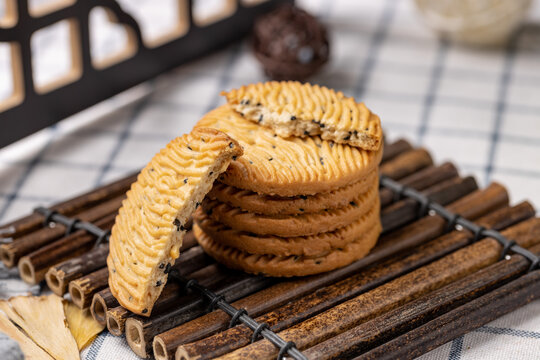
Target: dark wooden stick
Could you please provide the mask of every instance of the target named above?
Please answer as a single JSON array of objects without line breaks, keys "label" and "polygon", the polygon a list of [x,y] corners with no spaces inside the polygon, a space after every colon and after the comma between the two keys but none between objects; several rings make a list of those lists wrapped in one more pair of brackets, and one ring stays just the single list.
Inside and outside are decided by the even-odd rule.
[{"label": "dark wooden stick", "polygon": [[[55,241],[64,235],[66,229],[63,225],[58,224],[53,228],[44,228],[22,237],[11,243],[0,245],[0,257],[7,267],[12,267],[16,265],[21,257],[39,249],[42,247]],[[125,195],[121,195],[107,201],[77,214],[77,218],[83,221],[94,222],[109,215],[117,212]],[[81,230],[79,234],[85,233]]]},{"label": "dark wooden stick", "polygon": [[[58,264],[49,268],[45,275],[45,279],[50,289],[57,295],[62,296],[66,293],[69,282],[106,266],[106,259],[109,251],[107,246],[99,246],[80,256],[78,256]],[[22,258],[20,263],[22,263]]]},{"label": "dark wooden stick", "polygon": [[380,165],[379,169],[380,173],[385,175],[395,180],[400,179],[417,171],[433,164],[433,161],[429,153],[424,148],[419,148],[408,151],[397,156],[391,160]]},{"label": "dark wooden stick", "polygon": [[[191,320],[206,313],[208,304],[200,296],[196,296],[195,298],[181,304],[172,308],[157,314],[150,318],[136,316],[128,318],[125,325],[126,337],[128,343],[131,348],[138,356],[147,357],[152,354],[152,340],[156,335],[169,329]],[[260,290],[266,287],[275,280],[266,277],[241,274],[234,276],[228,275],[225,281],[220,281],[219,286],[215,289],[215,293],[222,295],[229,301],[234,301],[247,295]]]},{"label": "dark wooden stick", "polygon": [[[305,321],[278,333],[281,337],[290,341],[294,341],[299,349],[308,348],[337,335],[364,322],[400,306],[428,293],[460,279],[498,261],[502,247],[496,240],[488,238],[459,250],[372,290],[347,301]],[[540,242],[540,218],[533,218],[513,226],[502,232],[505,236],[515,240],[520,246],[529,247]],[[274,345],[267,340],[262,340],[223,356],[223,359],[271,359],[277,355],[277,350]]]},{"label": "dark wooden stick", "polygon": [[[152,319],[156,317],[156,313],[164,316],[175,308],[181,307],[186,304],[200,300],[200,298],[195,295],[186,296],[180,285],[175,282],[170,282],[165,287],[162,293],[152,309],[153,314]],[[189,277],[195,279],[205,286],[211,288],[215,288],[219,282],[233,282],[238,279],[239,273],[226,270],[218,264],[213,264],[205,267],[191,274]],[[113,335],[118,336],[123,335],[125,328],[125,324],[128,318],[135,317],[136,315],[121,307],[120,309],[116,308],[107,313],[107,326],[109,330]],[[230,275],[230,280],[226,277]],[[242,278],[246,278],[245,274]]]},{"label": "dark wooden stick", "polygon": [[[45,275],[51,266],[84,254],[90,250],[95,245],[96,237],[83,231],[78,231],[49,244],[20,258],[18,265],[21,278],[26,282],[30,284],[36,284],[45,279]],[[116,215],[113,213],[95,222],[95,225],[107,231],[112,228]],[[104,266],[104,265],[94,268],[94,270]]]},{"label": "dark wooden stick", "polygon": [[[432,200],[442,205],[446,205],[478,189],[477,183],[473,177],[469,177],[463,178],[455,177],[432,186],[422,192]],[[381,212],[381,223],[383,227],[383,233],[392,231],[418,218],[418,213],[420,206],[414,199],[404,199],[385,208]]]},{"label": "dark wooden stick", "polygon": [[540,270],[535,270],[503,286],[463,305],[407,333],[356,358],[360,360],[375,359],[379,360],[402,359],[413,359],[449,341],[465,334],[514,310],[540,298]]},{"label": "dark wooden stick", "polygon": [[[469,232],[454,231],[416,249],[414,253],[404,258],[396,256],[336,283],[305,295],[301,298],[291,302],[257,318],[257,322],[265,322],[271,326],[273,331],[279,331],[306,319],[355,296],[426,264],[448,254],[453,251],[468,244],[474,235]],[[242,346],[248,345],[252,331],[245,326],[239,326],[192,343],[183,345],[175,349],[174,345],[178,345],[178,339],[174,337],[174,330],[154,337],[154,353],[157,360],[171,359],[176,349],[177,357],[208,359],[222,355]],[[482,225],[487,227],[500,228],[533,216],[535,211],[529,204],[525,203],[512,208],[508,207],[497,211],[479,220]],[[242,307],[249,309],[252,316],[256,315],[252,309],[258,307],[248,304],[244,298]]]},{"label": "dark wooden stick", "polygon": [[407,140],[403,139],[398,139],[398,140],[388,145],[385,143],[383,151],[382,161],[383,163],[394,158],[398,155],[404,152],[408,151],[412,149],[412,146]]},{"label": "dark wooden stick", "polygon": [[[510,260],[497,262],[465,278],[426,295],[332,338],[304,351],[305,355],[309,358],[322,360],[351,358],[382,344],[437,317],[509,282],[524,274],[530,266],[529,261],[518,255],[513,255]],[[540,245],[536,245],[530,250],[534,253],[540,254]]]},{"label": "dark wooden stick", "polygon": [[[211,258],[205,254],[201,247],[197,246],[188,250],[179,257],[176,264],[173,268],[178,270],[181,275],[202,276],[199,274],[207,274],[209,268],[202,272],[196,272],[199,270],[209,266],[216,262]],[[119,336],[123,335],[125,322],[128,317],[133,316],[131,312],[118,305],[117,307],[109,308],[106,313],[106,321],[109,332],[115,336]],[[176,303],[182,295],[177,284],[173,282],[167,284],[159,298],[156,302],[152,311],[169,307]],[[205,278],[200,281],[207,281]]]},{"label": "dark wooden stick", "polygon": [[112,294],[108,287],[96,293],[93,298],[90,306],[90,310],[93,318],[101,325],[106,326],[106,314],[109,309],[120,306],[115,297]]},{"label": "dark wooden stick", "polygon": [[89,307],[91,303],[94,294],[108,286],[108,270],[106,267],[90,273],[70,282],[68,287],[73,303],[82,309]]},{"label": "dark wooden stick", "polygon": [[[126,192],[130,186],[136,179],[137,174],[131,174],[126,177],[73,198],[51,206],[50,209],[68,216],[89,208]],[[42,227],[43,219],[43,215],[34,213],[4,225],[0,229],[0,239],[13,239],[37,230]]]},{"label": "dark wooden stick", "polygon": [[[386,257],[399,254],[396,259],[405,254],[408,248],[400,245],[407,239],[393,236],[392,240],[395,251],[387,251],[392,248],[386,245],[382,253],[377,247],[366,257],[346,267],[327,273],[280,283],[245,298],[234,304],[237,308],[246,308],[251,315],[257,316],[285,303],[315,291],[319,288],[332,284],[346,277],[354,274]],[[159,335],[163,340],[164,352],[169,359],[174,354],[177,346],[204,338],[216,332],[226,328],[230,319],[226,314],[220,311],[216,311]],[[453,205],[467,209],[466,215],[474,220],[490,208],[495,209],[504,203],[504,188],[495,186],[491,191],[482,191],[467,196]],[[534,211],[529,204],[523,204],[515,209],[494,214],[481,221],[486,221],[485,226],[492,226],[499,223],[503,225],[512,223],[514,217],[509,215],[515,211],[517,220],[532,216]],[[436,231],[439,226],[436,222],[429,222],[423,221],[421,226],[410,224],[411,231],[407,233],[420,233],[412,245],[416,246],[432,239],[443,233],[443,229]],[[494,195],[498,200],[490,204],[485,203]]]},{"label": "dark wooden stick", "polygon": [[[458,176],[458,172],[456,168],[453,164],[446,162],[439,166],[429,166],[399,180],[405,186],[413,187],[412,188],[418,190],[423,190],[441,182]],[[394,194],[389,188],[380,188],[379,193],[382,208],[393,202]]]},{"label": "dark wooden stick", "polygon": [[[80,256],[69,259],[54,266],[49,267],[45,275],[47,283],[51,290],[61,297],[66,292],[69,282],[98,269],[106,266],[106,261],[108,253],[108,246],[103,246],[92,250]],[[183,252],[193,247],[197,244],[192,232],[188,232],[185,237],[180,251]],[[72,250],[67,247],[66,252],[72,256],[78,255],[72,251],[80,251],[84,241],[79,241],[71,245],[76,246],[78,243],[78,248]],[[53,251],[50,247],[63,241],[63,239],[45,247],[50,249],[44,252],[49,254]],[[32,253],[29,257],[30,266],[35,266],[36,263],[31,256],[37,253]],[[26,257],[22,257],[19,263],[19,268],[24,261]],[[96,226],[107,229],[107,226],[103,226],[96,222]],[[93,246],[93,240],[89,245]]]}]

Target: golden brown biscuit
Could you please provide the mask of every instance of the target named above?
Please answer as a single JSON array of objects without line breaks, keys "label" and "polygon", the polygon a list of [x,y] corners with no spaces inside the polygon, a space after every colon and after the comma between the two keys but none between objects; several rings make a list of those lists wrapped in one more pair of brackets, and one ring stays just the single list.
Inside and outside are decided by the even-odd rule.
[{"label": "golden brown biscuit", "polygon": [[289,237],[313,235],[331,231],[350,224],[369,211],[378,200],[378,182],[366,192],[357,196],[351,203],[342,208],[335,209],[331,210],[293,216],[288,215],[280,216],[274,216],[249,213],[242,210],[214,200],[205,199],[202,204],[202,210],[214,220],[224,224],[233,229],[263,235],[274,235],[284,237]]},{"label": "golden brown biscuit", "polygon": [[294,255],[312,257],[317,256],[322,256],[337,248],[342,248],[346,245],[362,236],[362,234],[374,226],[379,222],[379,204],[377,203],[365,214],[351,224],[331,232],[322,233],[315,235],[296,237],[280,237],[272,235],[258,235],[235,230],[213,220],[199,209],[194,213],[194,217],[199,227],[215,241],[223,245],[231,247],[253,254],[283,256],[287,256]]},{"label": "golden brown biscuit", "polygon": [[379,117],[371,112],[363,103],[356,103],[354,99],[326,87],[293,81],[269,81],[271,82],[252,84],[222,93],[234,109],[247,119],[273,129],[279,136],[287,138],[293,136],[308,137],[306,136],[320,135],[322,139],[329,140],[358,147],[367,150],[378,150],[382,142],[382,130]]},{"label": "golden brown biscuit", "polygon": [[348,244],[343,248],[333,250],[326,255],[321,257],[290,256],[282,257],[270,255],[260,255],[252,254],[230,247],[221,244],[215,241],[209,236],[196,224],[193,225],[194,233],[199,243],[205,251],[219,262],[231,268],[240,269],[250,273],[281,277],[302,276],[317,274],[345,266],[365,256],[373,248],[376,243],[381,230],[380,224],[376,223],[371,229],[367,231],[358,239]]},{"label": "golden brown biscuit", "polygon": [[361,180],[349,185],[334,190],[329,192],[312,195],[304,195],[289,197],[284,197],[260,194],[247,190],[241,189],[218,182],[216,182],[207,197],[214,200],[225,203],[233,207],[237,207],[249,212],[268,215],[298,215],[298,214],[319,212],[328,209],[333,209],[346,206],[359,194],[365,192],[371,187],[377,176],[377,172],[373,170],[370,174]]},{"label": "golden brown biscuit", "polygon": [[382,157],[382,148],[377,151],[368,151],[358,148],[323,140],[318,136],[303,138],[294,137],[286,139],[276,136],[272,130],[258,125],[243,118],[228,105],[224,105],[206,114],[198,123],[197,126],[211,127],[225,132],[236,139],[244,148],[245,152],[244,156],[232,162],[227,172],[220,177],[220,181],[229,185],[263,194],[283,196],[312,195],[317,193],[328,192],[360,180],[376,169]]},{"label": "golden brown biscuit", "polygon": [[208,192],[217,176],[226,170],[232,158],[242,154],[242,148],[237,142],[224,133],[208,128],[196,128],[191,133],[175,139],[159,152],[142,171],[127,193],[127,197],[122,204],[110,237],[110,253],[107,260],[109,272],[109,285],[112,293],[122,306],[135,313],[149,316],[153,306],[167,280],[168,270],[178,256],[185,230],[183,225]]}]

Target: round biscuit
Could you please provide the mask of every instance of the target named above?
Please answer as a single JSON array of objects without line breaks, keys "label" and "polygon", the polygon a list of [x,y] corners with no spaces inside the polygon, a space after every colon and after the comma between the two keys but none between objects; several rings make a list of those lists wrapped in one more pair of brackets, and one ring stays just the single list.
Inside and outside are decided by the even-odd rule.
[{"label": "round biscuit", "polygon": [[221,244],[215,241],[209,236],[195,223],[193,227],[195,236],[205,252],[221,263],[231,268],[238,269],[251,273],[279,277],[305,276],[330,271],[347,265],[366,256],[376,243],[381,231],[380,225],[376,224],[361,237],[342,248],[333,250],[325,256],[319,257],[288,256],[284,257],[269,255],[262,255],[252,254],[230,247]]},{"label": "round biscuit", "polygon": [[232,207],[227,204],[205,198],[202,204],[202,210],[214,220],[224,224],[231,228],[236,230],[249,232],[261,235],[274,235],[284,237],[304,236],[317,234],[331,231],[350,224],[370,210],[377,201],[379,196],[378,191],[378,184],[374,184],[367,192],[359,195],[344,207],[331,210],[293,216],[289,215],[279,216],[275,216],[256,214],[246,212],[239,208]]},{"label": "round biscuit", "polygon": [[215,109],[205,115],[196,125],[218,129],[236,139],[244,147],[244,155],[233,161],[226,172],[220,177],[220,181],[228,185],[264,194],[283,196],[310,195],[334,190],[360,180],[377,168],[382,156],[382,146],[376,151],[368,151],[355,147],[323,140],[318,136],[301,138],[297,137],[283,138],[278,136],[271,130],[245,119],[226,104]]},{"label": "round biscuit", "polygon": [[295,215],[319,212],[328,209],[334,209],[346,206],[360,193],[366,192],[371,185],[378,180],[376,171],[373,171],[361,180],[343,187],[328,192],[311,195],[302,195],[290,197],[284,197],[260,194],[247,190],[241,189],[218,182],[215,183],[211,191],[207,196],[211,199],[227,204],[233,207],[237,207],[252,213],[268,215]]},{"label": "round biscuit", "polygon": [[359,238],[367,231],[379,222],[379,207],[377,203],[368,212],[352,223],[346,226],[333,231],[310,236],[294,237],[285,238],[272,235],[260,235],[252,234],[235,230],[215,221],[199,210],[195,212],[194,217],[199,227],[213,239],[223,245],[231,247],[253,254],[283,256],[287,256],[294,255],[312,257],[317,256],[323,256],[333,250],[341,248]]}]

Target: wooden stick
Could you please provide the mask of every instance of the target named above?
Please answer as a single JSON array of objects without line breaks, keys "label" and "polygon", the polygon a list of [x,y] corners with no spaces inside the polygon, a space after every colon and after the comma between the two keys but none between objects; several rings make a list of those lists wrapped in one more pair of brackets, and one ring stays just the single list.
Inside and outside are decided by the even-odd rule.
[{"label": "wooden stick", "polygon": [[[416,249],[414,253],[404,258],[396,256],[332,285],[320,288],[316,291],[305,295],[301,298],[257,318],[257,322],[265,322],[271,326],[273,331],[279,331],[306,319],[355,296],[437,259],[461,247],[466,246],[474,236],[469,232],[454,231]],[[239,326],[192,343],[181,346],[176,350],[179,357],[205,359],[215,358],[242,346],[248,345],[252,331],[245,326]],[[519,206],[499,210],[479,220],[483,226],[498,228],[507,224],[510,217],[515,222],[534,216],[534,209],[526,203]],[[155,336],[154,343],[154,352],[157,360],[170,359],[174,353],[175,340],[173,331]],[[245,307],[251,304],[241,304]],[[253,311],[249,312],[253,316]]]},{"label": "wooden stick", "polygon": [[[455,177],[432,186],[422,192],[432,200],[442,205],[446,205],[478,189],[477,183],[473,177],[469,177],[463,178]],[[381,222],[383,229],[383,233],[389,232],[398,228],[418,218],[418,213],[420,206],[414,199],[404,199],[385,208],[381,212]]]},{"label": "wooden stick", "polygon": [[[137,355],[143,357],[149,357],[152,353],[152,341],[154,336],[178,325],[191,320],[206,313],[208,304],[198,295],[195,301],[189,301],[181,305],[162,312],[150,318],[135,316],[127,319],[125,326],[126,336],[128,344]],[[247,295],[260,290],[266,287],[274,281],[272,278],[242,274],[237,276],[230,281],[230,274],[225,281],[221,282],[215,293],[222,295],[229,301],[234,301]]]},{"label": "wooden stick", "polygon": [[[108,246],[101,246],[80,256],[67,260],[49,268],[45,276],[48,285],[55,294],[62,296],[66,292],[69,282],[101,268],[106,266],[106,261],[108,253]],[[188,232],[185,236],[180,252],[184,252],[198,244],[192,232]],[[19,261],[19,266],[25,260],[25,256]],[[100,225],[96,223],[97,227],[108,228]],[[61,240],[52,244],[53,245],[63,241]],[[30,259],[31,264],[36,263]]]},{"label": "wooden stick", "polygon": [[[69,216],[92,207],[99,203],[103,202],[126,192],[130,186],[136,179],[137,174],[135,173],[127,176],[114,182],[98,188],[73,198],[51,206],[50,209],[57,211],[62,214]],[[16,220],[0,227],[0,239],[4,240],[17,238],[37,230],[42,227],[43,219],[43,215],[34,213]]]},{"label": "wooden stick", "polygon": [[108,287],[94,294],[90,308],[92,316],[100,325],[106,326],[106,314],[109,309],[120,306],[115,297],[112,294]]},{"label": "wooden stick", "polygon": [[[444,181],[458,176],[458,172],[456,168],[453,164],[446,162],[439,166],[429,166],[399,180],[402,185],[411,187],[416,190],[423,190]],[[379,193],[382,208],[393,202],[394,194],[389,188],[380,188]]]},{"label": "wooden stick", "polygon": [[[96,237],[81,230],[60,239],[22,257],[19,261],[18,265],[21,278],[26,282],[30,284],[36,284],[45,279],[45,275],[51,266],[84,254],[92,249],[96,241]],[[95,225],[105,230],[109,230],[113,226],[116,215],[113,213],[95,222]],[[100,269],[103,265],[94,269]]]},{"label": "wooden stick", "polygon": [[[451,310],[485,294],[526,273],[530,265],[526,259],[518,255],[513,255],[509,261],[500,261],[465,278],[461,281],[455,282],[415,300],[332,338],[304,351],[305,355],[309,358],[322,360],[351,358],[394,338],[423,324]],[[536,245],[530,250],[534,253],[540,254],[540,245]]]},{"label": "wooden stick", "polygon": [[417,171],[433,164],[433,161],[429,153],[424,148],[418,148],[406,152],[399,155],[385,163],[381,164],[379,168],[380,173],[385,175],[395,180],[400,179]]},{"label": "wooden stick", "polygon": [[449,341],[465,334],[514,310],[540,298],[540,269],[529,273],[499,288],[465,304],[433,320],[424,325],[398,337],[391,341],[372,350],[356,359],[413,359]]},{"label": "wooden stick", "polygon": [[[45,275],[45,279],[50,289],[57,295],[62,296],[66,293],[69,282],[106,266],[106,259],[109,252],[108,246],[104,245],[93,249],[82,255],[62,262],[49,268]],[[24,256],[20,262],[21,264],[23,262]]]},{"label": "wooden stick", "polygon": [[412,149],[412,146],[407,140],[403,139],[399,139],[391,144],[385,144],[384,146],[382,160],[383,163],[394,158],[398,155]]},{"label": "wooden stick", "polygon": [[[346,267],[327,273],[280,283],[245,298],[234,304],[237,308],[246,308],[251,315],[257,316],[285,303],[315,291],[319,288],[332,284],[346,277],[354,274],[386,257],[399,254],[398,259],[410,248],[401,246],[407,238],[393,235],[391,241],[385,243],[394,245],[393,251],[391,246],[386,245],[382,252],[379,249],[379,245],[366,257]],[[226,328],[230,320],[227,314],[220,311],[216,311],[159,335],[165,345],[167,357],[171,358],[179,345],[201,339]],[[453,206],[465,210],[464,215],[473,220],[491,209],[496,209],[505,203],[504,188],[495,186],[490,190],[485,190],[469,195],[454,203]],[[416,242],[408,242],[412,247],[433,239],[444,232],[444,228],[439,227],[436,220],[422,220],[408,226],[411,231],[403,233],[408,237],[410,232],[416,235]],[[524,205],[513,211],[520,214],[517,219],[529,217],[535,212],[530,205]],[[494,214],[492,220],[496,223],[506,223],[504,219],[513,219],[507,210],[500,215]],[[494,226],[491,222],[485,226]],[[431,216],[424,219],[431,219]]]},{"label": "wooden stick", "polygon": [[73,303],[82,309],[89,307],[91,303],[94,294],[108,286],[108,269],[105,267],[74,280],[69,283],[69,290]]},{"label": "wooden stick", "polygon": [[[277,334],[289,341],[294,341],[299,349],[311,347],[362,323],[455,281],[498,261],[502,247],[496,240],[488,238],[459,250],[368,292],[334,307],[320,314]],[[540,242],[540,218],[533,218],[503,231],[504,235],[516,241],[520,246],[529,247]],[[263,340],[223,356],[222,359],[271,359],[277,355],[277,348],[267,340]]]},{"label": "wooden stick", "polygon": [[[178,270],[182,276],[190,274],[194,276],[207,273],[210,265],[216,262],[206,254],[199,245],[188,250],[179,257],[176,264],[173,268]],[[134,315],[132,313],[120,306],[109,308],[106,312],[106,319],[107,327],[110,333],[116,336],[121,336],[124,332],[124,325],[127,318]],[[169,306],[177,301],[182,296],[179,290],[178,284],[173,282],[167,284],[159,298],[156,302],[152,311]],[[209,281],[203,278],[201,281]],[[200,269],[208,268],[204,271]],[[200,270],[202,272],[196,272]]]},{"label": "wooden stick", "polygon": [[[22,237],[11,243],[0,245],[0,257],[7,267],[12,267],[16,265],[21,257],[39,249],[42,247],[55,241],[64,235],[66,228],[60,224],[56,224],[55,228],[44,228]],[[106,216],[117,212],[125,195],[121,195],[107,201],[89,209],[85,210],[77,215],[80,220],[85,221],[94,222]],[[83,234],[85,232],[81,230],[76,233]]]}]

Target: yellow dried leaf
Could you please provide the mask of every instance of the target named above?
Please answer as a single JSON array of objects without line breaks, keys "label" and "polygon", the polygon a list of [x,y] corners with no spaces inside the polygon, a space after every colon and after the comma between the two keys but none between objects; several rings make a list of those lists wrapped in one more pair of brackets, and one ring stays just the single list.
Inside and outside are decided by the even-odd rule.
[{"label": "yellow dried leaf", "polygon": [[80,359],[77,344],[68,327],[63,308],[63,299],[54,294],[52,295],[36,297],[20,296],[11,298],[7,301],[0,301],[0,310],[4,311],[11,321],[18,325],[33,341],[53,357],[58,360],[71,360]]},{"label": "yellow dried leaf", "polygon": [[4,333],[16,341],[24,354],[26,360],[54,360],[49,354],[37,345],[13,324],[9,318],[4,313],[0,312],[0,331]]},{"label": "yellow dried leaf", "polygon": [[78,349],[81,350],[91,343],[94,339],[104,328],[104,326],[95,321],[91,315],[88,309],[83,310],[79,308],[71,302],[64,302],[64,310],[69,328],[78,345]]}]

